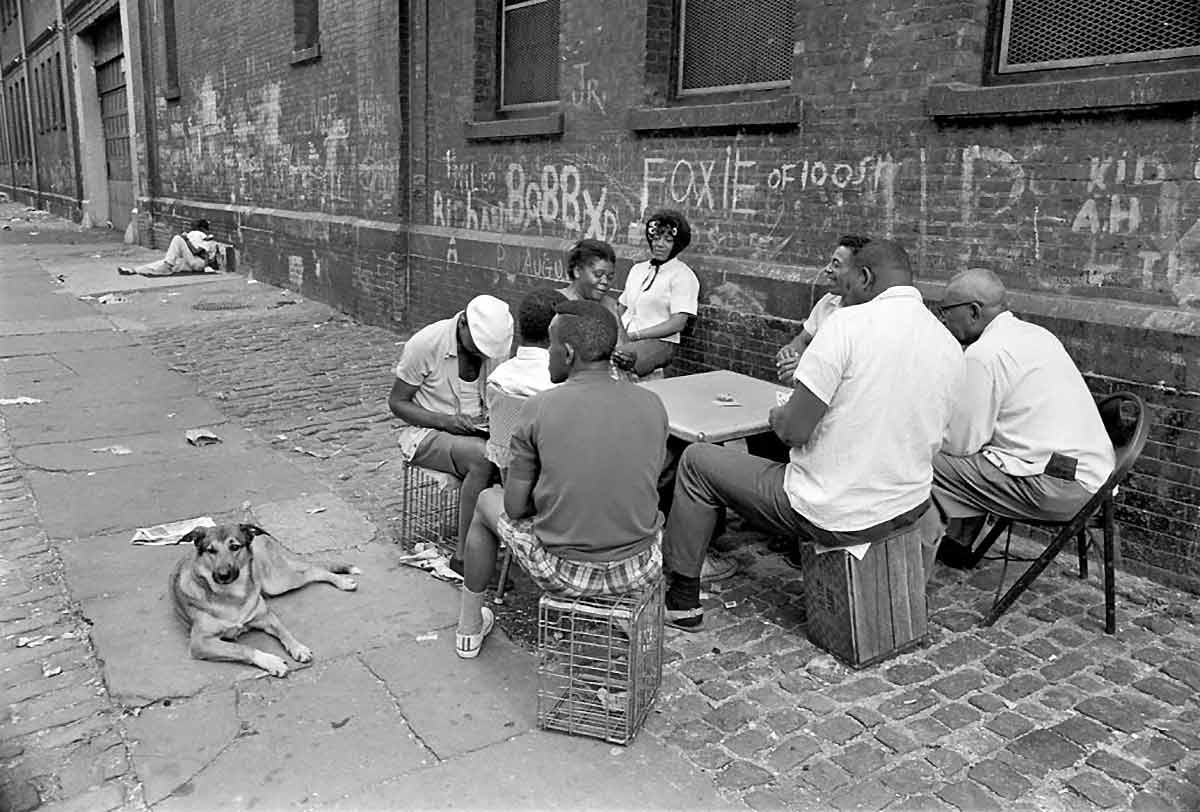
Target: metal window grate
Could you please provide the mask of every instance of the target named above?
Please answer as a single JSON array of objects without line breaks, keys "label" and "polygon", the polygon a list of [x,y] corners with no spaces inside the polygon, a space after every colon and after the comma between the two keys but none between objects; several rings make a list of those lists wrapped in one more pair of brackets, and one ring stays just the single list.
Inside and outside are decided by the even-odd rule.
[{"label": "metal window grate", "polygon": [[553,103],[559,99],[559,0],[504,0],[502,15],[501,56],[501,109],[509,109]]},{"label": "metal window grate", "polygon": [[1005,0],[998,72],[1007,73],[1172,58],[1200,54],[1200,2],[1196,0]]},{"label": "metal window grate", "polygon": [[680,0],[679,95],[727,90],[766,88],[787,86],[791,82],[794,38],[795,0]]}]

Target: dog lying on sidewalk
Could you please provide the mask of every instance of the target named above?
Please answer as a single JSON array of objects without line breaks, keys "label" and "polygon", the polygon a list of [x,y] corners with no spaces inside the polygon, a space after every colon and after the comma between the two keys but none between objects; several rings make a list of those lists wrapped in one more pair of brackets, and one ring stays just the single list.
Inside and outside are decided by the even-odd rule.
[{"label": "dog lying on sidewalk", "polygon": [[361,571],[345,563],[311,564],[292,557],[271,535],[256,525],[242,523],[195,528],[181,539],[181,543],[191,542],[196,548],[179,561],[170,578],[170,589],[178,615],[190,627],[190,653],[194,658],[248,663],[280,678],[288,674],[288,664],[280,657],[233,641],[246,631],[257,628],[277,638],[291,658],[303,664],[312,660],[312,651],[296,639],[269,607],[264,597],[278,595],[315,582],[327,582],[344,591],[357,590],[357,580],[347,576]]}]

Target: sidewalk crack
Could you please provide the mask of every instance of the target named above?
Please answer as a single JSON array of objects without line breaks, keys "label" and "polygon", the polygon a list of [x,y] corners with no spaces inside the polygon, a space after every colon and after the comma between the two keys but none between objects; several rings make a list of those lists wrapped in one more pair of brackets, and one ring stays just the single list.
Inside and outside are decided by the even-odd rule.
[{"label": "sidewalk crack", "polygon": [[444,760],[414,727],[404,714],[399,698],[395,695],[387,681],[360,655],[355,655],[355,657],[367,672],[377,680],[387,694],[396,710],[404,721],[415,741],[423,748],[430,753],[438,764],[443,763]]}]

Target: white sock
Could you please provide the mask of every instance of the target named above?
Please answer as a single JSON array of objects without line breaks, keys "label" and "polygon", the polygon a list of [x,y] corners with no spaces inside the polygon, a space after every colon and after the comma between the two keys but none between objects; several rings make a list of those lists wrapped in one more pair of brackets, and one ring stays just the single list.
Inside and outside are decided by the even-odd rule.
[{"label": "white sock", "polygon": [[483,623],[482,608],[484,604],[485,591],[473,592],[464,585],[461,587],[460,614],[457,630],[459,634],[477,634],[482,631]]}]

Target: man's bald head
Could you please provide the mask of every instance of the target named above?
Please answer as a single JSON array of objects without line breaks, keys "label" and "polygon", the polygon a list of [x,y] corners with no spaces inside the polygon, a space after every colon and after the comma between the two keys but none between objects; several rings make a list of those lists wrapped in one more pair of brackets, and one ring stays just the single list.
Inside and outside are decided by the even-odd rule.
[{"label": "man's bald head", "polygon": [[950,332],[965,346],[977,340],[995,317],[1005,311],[1006,292],[1003,283],[995,273],[985,268],[972,268],[956,274],[948,283],[938,310],[940,319]]},{"label": "man's bald head", "polygon": [[952,277],[947,286],[944,296],[944,302],[975,301],[985,308],[1003,307],[1006,299],[1006,290],[1002,281],[993,271],[985,268],[972,268],[958,273]]}]

